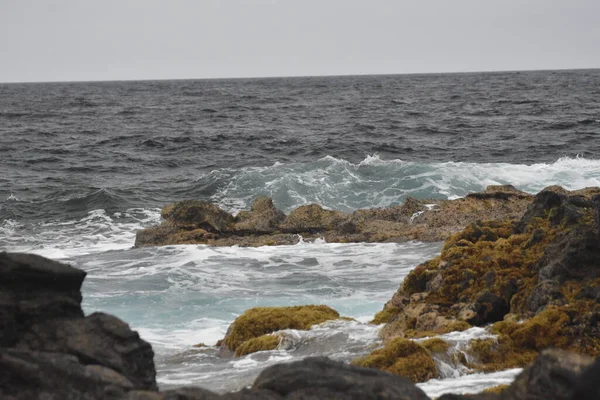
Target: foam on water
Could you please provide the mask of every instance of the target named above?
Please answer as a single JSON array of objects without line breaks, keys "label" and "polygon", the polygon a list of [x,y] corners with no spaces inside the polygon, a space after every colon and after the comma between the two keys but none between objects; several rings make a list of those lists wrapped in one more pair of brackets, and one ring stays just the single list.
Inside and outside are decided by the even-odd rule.
[{"label": "foam on water", "polygon": [[5,250],[10,251],[32,253],[55,259],[64,259],[76,257],[81,255],[132,248],[134,242],[136,230],[159,223],[160,219],[160,210],[133,208],[110,215],[103,209],[90,210],[85,217],[80,219],[63,221],[25,223],[12,220],[5,220],[0,223],[0,238],[3,242]]},{"label": "foam on water", "polygon": [[406,197],[455,199],[471,192],[483,190],[487,185],[511,184],[522,190],[533,193],[551,185],[560,185],[570,190],[600,185],[600,160],[563,157],[553,163],[522,164],[453,162],[433,163],[428,164],[398,160],[383,160],[375,154],[356,164],[329,156],[312,163],[294,164],[277,163],[266,167],[249,167],[241,169],[220,169],[198,176],[197,181],[218,181],[224,184],[211,196],[211,200],[234,212],[247,208],[257,195],[266,195],[274,198],[276,205],[287,212],[301,205],[316,203],[328,208],[346,211],[374,207],[383,207],[402,203]]},{"label": "foam on water", "polygon": [[[117,315],[130,323],[156,349],[159,384],[165,387],[180,384],[197,384],[221,391],[237,389],[251,382],[262,369],[282,359],[293,360],[312,355],[329,355],[336,359],[348,361],[378,346],[377,326],[366,324],[395,291],[403,278],[414,266],[438,253],[441,245],[412,242],[401,244],[331,244],[321,241],[313,243],[304,242],[291,246],[247,248],[187,245],[114,251],[100,254],[80,255],[71,261],[88,272],[84,287],[84,307],[87,312],[101,310]],[[248,308],[259,306],[286,306],[303,304],[326,304],[339,311],[341,315],[357,318],[357,321],[336,321],[320,325],[307,332],[289,330],[281,332],[285,338],[279,351],[248,355],[241,359],[219,359],[214,348],[195,349],[190,346],[199,343],[213,345],[224,336],[230,323]]]}]

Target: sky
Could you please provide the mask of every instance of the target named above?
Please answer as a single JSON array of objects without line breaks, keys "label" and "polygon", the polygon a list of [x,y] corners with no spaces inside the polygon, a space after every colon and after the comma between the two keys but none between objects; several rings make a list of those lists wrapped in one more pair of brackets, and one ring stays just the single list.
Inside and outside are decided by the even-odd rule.
[{"label": "sky", "polygon": [[0,82],[121,80],[333,75],[382,74],[589,68],[600,68],[600,0],[594,0],[225,0],[0,0]]}]

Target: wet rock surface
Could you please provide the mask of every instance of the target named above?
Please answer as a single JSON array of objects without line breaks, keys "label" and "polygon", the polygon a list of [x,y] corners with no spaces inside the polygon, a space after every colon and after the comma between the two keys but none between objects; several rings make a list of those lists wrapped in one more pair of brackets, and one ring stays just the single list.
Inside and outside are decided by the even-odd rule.
[{"label": "wet rock surface", "polygon": [[333,210],[327,210],[316,204],[300,206],[287,216],[275,208],[271,199],[264,197],[256,198],[249,211],[242,211],[234,217],[213,204],[195,200],[180,201],[166,206],[162,210],[163,224],[138,231],[135,243],[136,247],[181,244],[205,244],[219,246],[239,245],[244,246],[282,245],[296,244],[302,238],[306,239],[323,238],[329,242],[400,242],[412,240],[429,241],[442,241],[460,230],[467,224],[477,219],[519,218],[534,197],[509,185],[488,187],[484,192],[471,194],[456,200],[420,200],[408,197],[402,205],[376,209],[359,210],[348,214]]}]

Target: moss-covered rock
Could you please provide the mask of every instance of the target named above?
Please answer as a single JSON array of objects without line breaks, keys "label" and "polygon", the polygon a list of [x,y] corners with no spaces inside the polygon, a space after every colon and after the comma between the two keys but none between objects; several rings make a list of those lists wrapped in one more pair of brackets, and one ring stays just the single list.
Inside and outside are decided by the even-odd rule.
[{"label": "moss-covered rock", "polygon": [[278,347],[280,340],[279,336],[275,334],[269,334],[247,340],[235,349],[235,356],[238,357],[253,353],[260,351],[274,350]]},{"label": "moss-covered rock", "polygon": [[[340,319],[338,312],[325,305],[306,305],[304,306],[280,307],[259,307],[250,309],[236,319],[229,328],[228,333],[220,344],[230,350],[236,352],[239,346],[243,345],[247,341],[281,330],[290,329],[308,330],[314,325],[330,320]],[[262,344],[271,339],[269,343],[273,343],[273,339],[264,338]],[[259,346],[257,342],[251,346]]]},{"label": "moss-covered rock", "polygon": [[396,338],[385,345],[385,347],[377,350],[366,356],[355,360],[351,363],[354,365],[378,369],[399,375],[407,378],[414,382],[422,382],[430,379],[439,377],[436,365],[428,350],[420,344],[412,340],[400,338]]},{"label": "moss-covered rock", "polygon": [[600,291],[593,288],[600,286],[600,216],[600,197],[596,198],[598,189],[587,189],[575,194],[554,187],[539,193],[520,219],[475,221],[447,240],[439,256],[416,267],[405,279],[399,290],[377,317],[377,321],[388,322],[380,332],[385,341],[398,337],[423,337],[439,331],[452,320],[482,326],[495,322],[493,330],[500,335],[497,340],[486,339],[473,341],[470,351],[480,369],[491,370],[524,365],[532,361],[539,352],[548,347],[557,347],[591,355],[600,355]]}]

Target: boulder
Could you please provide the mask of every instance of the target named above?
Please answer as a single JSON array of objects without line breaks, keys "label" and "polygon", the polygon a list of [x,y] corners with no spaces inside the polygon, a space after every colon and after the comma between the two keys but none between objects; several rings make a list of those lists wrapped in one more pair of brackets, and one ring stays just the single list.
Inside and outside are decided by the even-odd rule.
[{"label": "boulder", "polygon": [[85,318],[48,320],[41,323],[36,323],[27,331],[22,333],[21,338],[15,347],[23,349],[71,354],[77,356],[82,364],[101,365],[107,367],[125,376],[136,388],[151,389],[156,389],[155,374],[153,358],[154,354],[150,345],[139,337],[138,333],[131,330],[128,325],[116,317],[102,313],[94,313]]},{"label": "boulder", "polygon": [[252,387],[253,390],[268,390],[288,399],[365,399],[430,400],[424,392],[407,379],[377,370],[352,366],[342,363],[332,361],[326,358],[317,357],[315,358],[308,358],[298,362],[273,366],[262,371],[255,381]]},{"label": "boulder", "polygon": [[274,205],[272,199],[262,196],[254,201],[249,212],[245,211],[240,212],[236,217],[236,222],[233,228],[234,231],[241,233],[265,234],[274,232],[286,217],[284,213],[277,209]]},{"label": "boulder", "polygon": [[22,332],[26,330],[35,322],[39,323],[56,318],[83,318],[83,313],[80,304],[82,299],[80,289],[86,273],[62,263],[46,259],[38,255],[0,252],[0,347],[10,347],[14,346]]},{"label": "boulder", "polygon": [[[221,355],[226,355],[234,351],[237,356],[249,353],[250,348],[256,351],[276,348],[276,342],[274,337],[262,337],[277,331],[287,329],[309,330],[313,325],[327,321],[341,318],[336,311],[325,305],[306,305],[304,306],[278,307],[258,307],[250,309],[236,319],[230,326],[225,337],[221,342]],[[250,340],[254,342],[242,346]],[[268,346],[263,345],[266,341]]]},{"label": "boulder", "polygon": [[[571,400],[575,393],[578,382],[577,377],[588,367],[594,362],[593,358],[586,356],[555,349],[549,349],[542,352],[534,363],[530,366],[526,368],[502,394],[502,399],[519,400],[538,399]],[[596,388],[599,384],[596,382]]]},{"label": "boulder", "polygon": [[221,209],[216,205],[209,202],[197,200],[183,200],[164,207],[161,212],[161,216],[168,222],[182,229],[191,230],[200,228],[208,232],[226,232],[234,219],[232,215]]},{"label": "boulder", "polygon": [[55,398],[45,394],[56,393],[57,398],[117,398],[130,389],[156,390],[155,371],[152,348],[122,321],[113,316],[97,313],[85,317],[81,305],[81,286],[86,273],[68,265],[35,255],[1,252],[0,260],[0,361],[6,368],[0,368],[0,393],[7,395],[1,398]]}]

